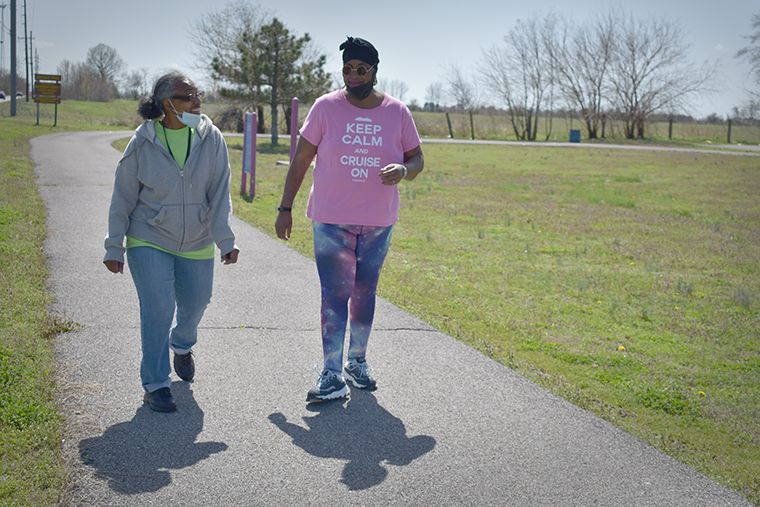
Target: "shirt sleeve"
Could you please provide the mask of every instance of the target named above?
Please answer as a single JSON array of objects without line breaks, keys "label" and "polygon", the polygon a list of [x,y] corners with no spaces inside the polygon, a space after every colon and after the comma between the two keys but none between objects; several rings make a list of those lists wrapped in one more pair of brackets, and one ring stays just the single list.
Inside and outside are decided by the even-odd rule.
[{"label": "shirt sleeve", "polygon": [[231,228],[232,208],[230,191],[231,183],[231,170],[229,162],[227,145],[221,133],[214,127],[213,133],[217,147],[217,166],[214,172],[214,178],[208,192],[210,230],[215,242],[223,256],[234,249],[238,248],[235,242],[235,236]]},{"label": "shirt sleeve", "polygon": [[104,261],[113,260],[124,262],[124,238],[130,224],[130,215],[136,206],[139,195],[140,185],[137,175],[137,157],[135,152],[139,141],[136,136],[130,142],[117,166],[113,192],[109,209],[108,226],[108,231],[104,244],[106,251]]},{"label": "shirt sleeve", "polygon": [[314,146],[318,146],[322,140],[324,129],[324,115],[322,114],[324,101],[319,99],[318,99],[311,108],[300,130],[300,134],[303,138]]},{"label": "shirt sleeve", "polygon": [[405,153],[421,145],[421,141],[411,113],[405,105],[403,107],[404,112],[402,116],[402,137],[401,141],[403,150]]}]

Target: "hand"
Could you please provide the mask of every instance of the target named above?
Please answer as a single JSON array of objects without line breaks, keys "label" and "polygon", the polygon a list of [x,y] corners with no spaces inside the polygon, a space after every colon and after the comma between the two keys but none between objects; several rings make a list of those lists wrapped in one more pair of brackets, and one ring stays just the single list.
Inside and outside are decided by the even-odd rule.
[{"label": "hand", "polygon": [[400,164],[389,164],[380,171],[379,175],[384,185],[397,185],[402,180],[405,175],[404,165]]},{"label": "hand", "polygon": [[292,230],[292,212],[282,211],[279,213],[275,223],[275,227],[278,238],[288,241]]},{"label": "hand", "polygon": [[239,251],[238,249],[233,249],[233,250],[226,254],[221,257],[221,260],[225,265],[237,263]]},{"label": "hand", "polygon": [[123,274],[123,266],[124,266],[123,262],[118,261],[114,260],[106,260],[108,261],[104,261],[104,263],[109,271],[116,273]]}]

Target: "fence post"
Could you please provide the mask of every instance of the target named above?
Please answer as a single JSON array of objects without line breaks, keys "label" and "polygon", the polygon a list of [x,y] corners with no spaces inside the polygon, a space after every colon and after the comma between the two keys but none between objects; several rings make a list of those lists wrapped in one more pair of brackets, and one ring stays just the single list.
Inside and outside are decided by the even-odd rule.
[{"label": "fence post", "polygon": [[450,134],[450,138],[453,139],[454,137],[450,119],[449,112],[446,112],[446,117]]},{"label": "fence post", "polygon": [[732,123],[732,119],[729,118],[728,121],[728,131],[727,140],[728,144],[731,144],[731,137]]}]

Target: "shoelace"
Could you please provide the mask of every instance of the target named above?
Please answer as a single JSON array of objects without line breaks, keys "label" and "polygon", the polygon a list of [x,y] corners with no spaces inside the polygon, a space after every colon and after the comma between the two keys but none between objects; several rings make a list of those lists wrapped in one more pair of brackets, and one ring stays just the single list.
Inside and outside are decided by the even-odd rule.
[{"label": "shoelace", "polygon": [[324,370],[328,372],[326,373],[319,369],[319,365],[315,363],[314,370],[319,376],[318,380],[317,380],[316,384],[321,386],[324,383],[328,382],[332,377],[336,375],[328,370]]},{"label": "shoelace", "polygon": [[353,364],[357,366],[359,368],[361,376],[365,377],[369,376],[369,372],[373,371],[373,367],[366,362],[367,361],[363,362],[354,361]]}]

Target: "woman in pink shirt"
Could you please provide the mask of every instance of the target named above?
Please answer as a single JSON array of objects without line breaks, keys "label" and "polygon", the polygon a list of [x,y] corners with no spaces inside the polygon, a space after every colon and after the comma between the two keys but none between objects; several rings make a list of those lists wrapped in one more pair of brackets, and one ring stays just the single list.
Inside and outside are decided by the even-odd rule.
[{"label": "woman in pink shirt", "polygon": [[[404,180],[411,181],[423,170],[424,162],[420,139],[410,112],[402,102],[374,88],[379,60],[377,50],[367,40],[349,37],[340,47],[343,52],[343,76],[345,87],[320,97],[312,107],[300,131],[300,138],[286,179],[275,227],[279,238],[289,240],[292,224],[292,204],[310,165],[316,156],[313,178],[306,214],[313,222],[315,256],[321,284],[321,322],[324,363],[315,386],[308,392],[307,401],[323,401],[348,395],[347,379],[357,388],[373,389],[377,386],[365,357],[374,314],[377,284],[398,215],[399,201],[398,185]],[[350,321],[350,341],[345,364],[343,360],[344,336]]]}]

